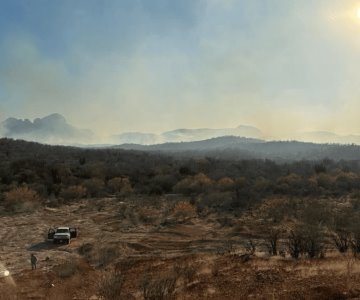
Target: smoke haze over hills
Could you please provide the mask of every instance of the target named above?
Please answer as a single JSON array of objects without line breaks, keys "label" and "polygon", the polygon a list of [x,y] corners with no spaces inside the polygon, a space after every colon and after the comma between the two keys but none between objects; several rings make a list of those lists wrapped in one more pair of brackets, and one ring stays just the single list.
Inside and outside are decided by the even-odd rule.
[{"label": "smoke haze over hills", "polygon": [[[335,132],[343,136],[360,134],[359,107],[359,75],[360,45],[358,41],[360,22],[356,17],[356,0],[343,1],[333,0],[302,3],[297,1],[277,0],[270,4],[265,1],[240,1],[226,0],[192,1],[134,0],[116,1],[33,1],[1,0],[0,19],[0,116],[3,120],[10,117],[34,119],[57,111],[67,117],[75,127],[88,128],[101,138],[126,132],[150,132],[149,136],[138,135],[137,142],[148,143],[158,140],[153,136],[177,128],[234,128],[241,124],[248,124],[260,129],[264,137],[283,140],[298,138],[293,133],[321,131]],[[130,139],[125,135],[121,139]]]},{"label": "smoke haze over hills", "polygon": [[262,134],[260,130],[254,127],[248,126],[238,126],[237,128],[217,129],[210,129],[206,128],[200,129],[178,129],[158,134],[150,133],[132,132],[124,133],[107,137],[99,137],[89,130],[83,129],[79,129],[69,124],[63,115],[55,113],[42,118],[37,118],[32,121],[28,119],[23,119],[9,118],[1,123],[1,132],[3,137],[13,138],[52,144],[63,144],[68,145],[79,144],[99,144],[104,142],[114,144],[125,144],[127,143],[144,145],[149,144],[155,144],[171,142],[186,142],[203,140],[216,137],[233,135],[234,136],[261,138]]},{"label": "smoke haze over hills", "polygon": [[5,137],[13,138],[52,144],[65,144],[65,145],[85,143],[91,143],[95,141],[95,135],[89,130],[75,128],[75,127],[67,123],[66,119],[61,114],[52,114],[43,118],[36,118],[33,122],[27,119],[23,119],[9,118],[2,122],[1,127],[2,135]]},{"label": "smoke haze over hills", "polygon": [[[2,122],[0,128],[1,136],[6,137],[50,144],[77,145],[119,145],[123,144],[154,145],[168,143],[196,142],[210,139],[229,136],[245,138],[249,139],[245,141],[268,141],[273,139],[264,135],[261,130],[255,127],[241,125],[235,128],[224,128],[212,129],[208,128],[192,129],[177,129],[160,133],[127,132],[105,137],[94,134],[91,130],[85,129],[80,129],[68,123],[64,116],[55,113],[45,117],[37,118],[32,121],[28,119],[23,119],[9,118]],[[330,132],[308,132],[304,133],[294,133],[290,140],[294,140],[319,143],[360,144],[360,136],[352,135],[343,136]]]},{"label": "smoke haze over hills", "polygon": [[203,140],[212,138],[216,137],[227,136],[236,136],[256,138],[262,138],[263,136],[259,129],[251,126],[245,126],[241,125],[236,128],[216,129],[203,128],[199,129],[178,129],[164,132],[160,134],[146,133],[142,133],[138,132],[134,133],[129,132],[114,136],[112,138],[113,143],[118,144],[125,144],[127,143],[144,145],[149,144],[156,144],[174,142],[186,142]]}]

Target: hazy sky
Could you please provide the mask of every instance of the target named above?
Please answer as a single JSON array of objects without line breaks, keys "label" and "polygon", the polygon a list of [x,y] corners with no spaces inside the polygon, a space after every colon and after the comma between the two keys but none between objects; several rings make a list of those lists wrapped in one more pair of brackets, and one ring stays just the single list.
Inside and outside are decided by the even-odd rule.
[{"label": "hazy sky", "polygon": [[235,127],[241,124],[258,126],[267,136],[288,137],[297,131],[329,130],[344,134],[360,134],[360,20],[357,16],[360,1],[344,0],[93,0],[0,0],[0,120],[11,116],[30,119],[56,112],[63,114],[70,123],[105,135],[127,131],[159,132],[175,128],[222,127]]}]

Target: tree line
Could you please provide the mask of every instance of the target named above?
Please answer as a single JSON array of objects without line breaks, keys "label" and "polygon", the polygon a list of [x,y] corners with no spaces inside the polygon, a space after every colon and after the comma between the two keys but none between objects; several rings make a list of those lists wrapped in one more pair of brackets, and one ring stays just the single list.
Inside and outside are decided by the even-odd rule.
[{"label": "tree line", "polygon": [[10,139],[0,139],[0,203],[8,210],[22,210],[22,203],[26,197],[20,195],[25,194],[35,203],[41,205],[44,201],[67,202],[86,197],[102,197],[108,195],[125,196],[131,194],[147,195],[180,194],[195,198],[200,195],[202,200],[198,206],[220,210],[236,210],[246,208],[265,198],[273,195],[308,197],[338,196],[360,194],[360,161],[336,161],[328,159],[285,162],[277,162],[266,159],[253,159],[233,160],[207,157],[185,158],[177,158],[161,153],[148,153],[130,150],[112,149],[88,149],[60,146],[52,146]]}]

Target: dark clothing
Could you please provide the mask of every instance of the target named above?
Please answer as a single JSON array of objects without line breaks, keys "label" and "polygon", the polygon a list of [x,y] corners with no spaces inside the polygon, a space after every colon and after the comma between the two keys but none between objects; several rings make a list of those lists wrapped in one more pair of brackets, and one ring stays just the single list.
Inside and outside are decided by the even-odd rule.
[{"label": "dark clothing", "polygon": [[36,256],[32,254],[31,257],[31,262],[32,270],[36,269],[37,260]]}]

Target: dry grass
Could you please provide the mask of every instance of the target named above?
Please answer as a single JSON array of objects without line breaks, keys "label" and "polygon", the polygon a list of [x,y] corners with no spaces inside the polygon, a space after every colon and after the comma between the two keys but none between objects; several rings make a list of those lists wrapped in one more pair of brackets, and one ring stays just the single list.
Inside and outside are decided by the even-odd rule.
[{"label": "dry grass", "polygon": [[143,300],[165,300],[175,299],[175,293],[176,283],[178,279],[177,274],[173,273],[168,273],[159,275],[155,275],[152,279],[147,273],[142,279],[140,287],[141,287],[143,294]]},{"label": "dry grass", "polygon": [[193,205],[188,201],[180,201],[176,203],[173,209],[173,214],[176,219],[181,221],[185,221],[185,220],[195,216],[196,214],[196,209],[194,205]]},{"label": "dry grass", "polygon": [[63,279],[65,278],[69,278],[76,274],[78,270],[77,264],[75,262],[71,261],[67,261],[54,267],[53,269],[57,276]]},{"label": "dry grass", "polygon": [[[125,219],[119,220],[120,205],[137,214],[139,207],[129,208],[129,204],[108,200],[101,200],[101,213],[97,209],[97,202],[88,207],[82,203],[65,206],[55,210],[47,210],[37,213],[3,217],[3,226],[0,230],[3,239],[10,241],[0,247],[0,254],[3,260],[15,275],[14,280],[18,290],[24,290],[30,295],[43,295],[39,299],[87,299],[95,295],[111,299],[113,291],[127,299],[163,299],[167,298],[188,299],[332,299],[350,296],[357,297],[357,291],[360,287],[360,261],[347,254],[343,256],[336,252],[328,252],[325,259],[310,259],[302,258],[295,260],[278,256],[260,256],[262,244],[255,239],[257,251],[246,260],[242,259],[241,254],[246,254],[246,241],[253,237],[231,235],[233,229],[226,226],[220,226],[216,216],[209,216],[207,220],[193,216],[190,223],[176,223],[170,227],[158,228],[155,224],[142,222],[132,227],[125,212]],[[56,247],[43,242],[43,235],[49,224],[70,224],[79,228],[80,236],[70,244]],[[29,255],[26,249],[35,248],[39,260],[38,269],[32,273],[28,260]],[[191,202],[178,204],[176,211],[192,211]],[[227,246],[231,250],[236,246],[239,251],[226,251],[221,255],[215,254],[217,248]],[[0,291],[10,291],[11,287],[0,277]],[[143,211],[150,214],[151,206],[142,206]],[[51,258],[45,263],[45,257]]]},{"label": "dry grass", "polygon": [[112,271],[105,271],[101,274],[98,285],[98,292],[99,296],[100,296],[107,300],[115,300],[122,299],[124,296],[123,290],[126,277],[125,273],[120,272],[115,270],[110,270]]}]

